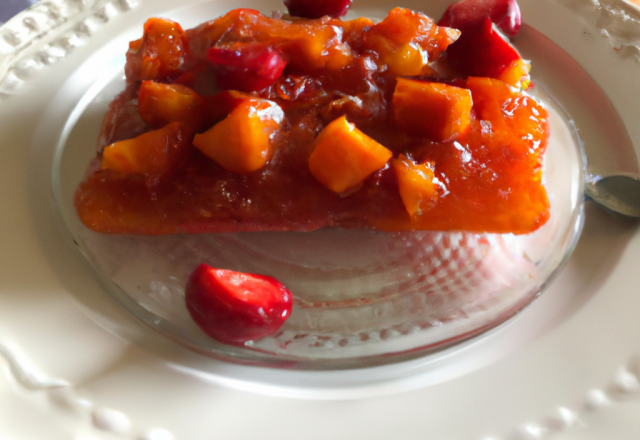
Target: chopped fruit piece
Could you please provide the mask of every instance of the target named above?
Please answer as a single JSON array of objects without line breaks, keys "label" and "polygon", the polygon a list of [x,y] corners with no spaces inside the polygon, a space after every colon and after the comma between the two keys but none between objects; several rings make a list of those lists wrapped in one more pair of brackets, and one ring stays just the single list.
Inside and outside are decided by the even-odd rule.
[{"label": "chopped fruit piece", "polygon": [[165,84],[152,81],[143,81],[141,85],[138,97],[139,111],[142,118],[147,124],[154,128],[160,128],[172,122],[182,122],[190,125],[196,128],[200,126],[202,120],[204,101],[197,93],[188,87],[176,84]]},{"label": "chopped fruit piece", "polygon": [[457,39],[460,34],[457,30],[436,26],[432,19],[421,13],[401,8],[394,8],[383,21],[370,28],[364,35],[364,43],[367,48],[377,52],[379,66],[386,66],[394,75],[419,76],[428,63],[438,58],[447,47]]},{"label": "chopped fruit piece", "polygon": [[520,90],[527,90],[530,84],[530,78],[529,74],[531,66],[529,61],[519,59],[512,62],[501,74],[498,79]]},{"label": "chopped fruit piece", "polygon": [[439,26],[444,26],[456,28],[464,32],[470,27],[487,18],[497,25],[505,34],[512,36],[517,35],[521,24],[521,15],[517,0],[462,0],[449,6],[438,23]]},{"label": "chopped fruit piece", "polygon": [[316,141],[314,150],[309,159],[309,169],[315,178],[331,190],[337,193],[342,193],[357,186],[371,174],[384,166],[392,156],[392,152],[360,131],[343,116],[333,121],[321,132]]},{"label": "chopped fruit piece", "polygon": [[396,159],[392,159],[392,168],[394,169],[398,182],[399,191],[404,205],[410,217],[416,215],[420,215],[434,205],[438,198],[437,186],[434,182],[434,164],[429,162],[417,164],[402,154]]},{"label": "chopped fruit piece", "polygon": [[238,173],[248,173],[262,168],[267,162],[271,156],[271,147],[272,139],[279,130],[284,116],[281,108],[273,102],[267,100],[249,99],[237,106],[227,117],[205,133],[196,135],[193,141],[194,146],[227,170]]},{"label": "chopped fruit piece", "polygon": [[267,45],[252,43],[236,43],[230,47],[226,48],[211,47],[208,52],[208,59],[216,66],[217,72],[216,79],[219,89],[232,89],[246,92],[259,91],[273,84],[282,73],[287,63],[278,51]]},{"label": "chopped fruit piece", "polygon": [[219,19],[208,22],[190,31],[193,36],[190,41],[190,47],[195,57],[207,57],[208,51],[212,48],[235,51],[240,46],[249,45],[250,49],[245,48],[241,50],[262,52],[267,48],[277,51],[288,64],[293,68],[306,72],[324,68],[329,60],[329,50],[340,44],[344,34],[341,20],[327,18],[320,20],[281,20],[263,16],[256,11],[241,9],[231,11]]},{"label": "chopped fruit piece", "polygon": [[255,96],[245,93],[233,90],[227,90],[211,95],[203,97],[204,101],[205,115],[204,115],[206,122],[209,126],[227,117],[234,109],[244,102],[250,99],[256,99]]},{"label": "chopped fruit piece", "polygon": [[189,45],[186,34],[178,23],[166,19],[156,18],[151,18],[144,24],[144,34],[142,39],[131,42],[127,54],[127,61],[125,67],[125,72],[127,79],[131,83],[142,80],[162,80],[175,78],[184,73]]},{"label": "chopped fruit piece", "polygon": [[201,263],[190,276],[185,291],[187,309],[198,326],[211,337],[223,343],[241,345],[248,341],[259,340],[276,332],[284,323],[292,312],[292,296],[282,283],[271,277],[251,274],[222,269],[217,269]]},{"label": "chopped fruit piece", "polygon": [[494,137],[497,143],[503,143],[507,145],[504,154],[511,158],[519,157],[530,165],[538,180],[541,176],[542,170],[539,161],[539,156],[544,150],[544,143],[532,139],[546,139],[547,125],[547,112],[542,106],[530,97],[513,91],[511,87],[502,81],[489,78],[470,77],[467,81],[467,85],[471,91],[478,120],[490,121]]},{"label": "chopped fruit piece", "polygon": [[136,174],[145,175],[152,179],[162,177],[175,171],[181,167],[191,153],[191,146],[192,132],[182,124],[177,122],[168,125],[163,128],[143,134],[132,139],[116,142],[105,147],[102,154],[101,170],[111,170],[128,174]]},{"label": "chopped fruit piece", "polygon": [[470,126],[472,105],[472,98],[469,90],[440,83],[428,82],[399,78],[393,96],[393,103],[396,123],[401,130],[413,136],[429,138],[434,141],[443,142],[454,140],[467,132]]},{"label": "chopped fruit piece", "polygon": [[284,0],[284,3],[290,15],[298,17],[309,18],[309,19],[320,18],[324,16],[339,17],[344,16],[347,12],[352,0]]},{"label": "chopped fruit piece", "polygon": [[499,78],[507,67],[516,61],[521,59],[520,55],[512,45],[494,29],[490,19],[486,19],[475,26],[468,28],[460,39],[447,50],[447,58],[453,66],[465,75]]}]

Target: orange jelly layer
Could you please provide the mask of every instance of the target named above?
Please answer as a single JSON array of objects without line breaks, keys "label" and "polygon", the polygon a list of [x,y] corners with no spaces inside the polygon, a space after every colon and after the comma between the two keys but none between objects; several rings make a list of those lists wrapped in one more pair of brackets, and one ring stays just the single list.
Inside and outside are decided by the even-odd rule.
[{"label": "orange jelly layer", "polygon": [[[112,102],[100,135],[97,156],[76,192],[75,205],[83,224],[100,233],[157,234],[256,231],[309,231],[324,227],[367,228],[391,231],[425,229],[524,234],[539,228],[549,218],[549,203],[541,179],[541,162],[548,138],[547,114],[543,107],[532,98],[495,79],[471,77],[445,81],[470,91],[473,102],[469,127],[454,140],[439,142],[414,135],[421,130],[402,130],[393,110],[393,95],[399,76],[430,82],[444,82],[430,66],[457,37],[456,31],[438,27],[427,16],[398,8],[377,25],[366,19],[344,21],[329,18],[289,21],[264,17],[253,10],[237,10],[185,32],[176,23],[155,18],[147,22],[143,38],[131,43],[125,68],[128,88]],[[197,101],[202,117],[178,118],[182,132],[191,137],[207,131],[242,102],[242,92],[221,92],[215,82],[216,69],[207,59],[208,48],[217,47],[240,51],[254,43],[275,49],[287,63],[282,75],[271,85],[249,95],[253,99],[266,99],[277,104],[284,112],[281,129],[272,136],[269,160],[258,170],[242,174],[226,170],[190,144],[181,156],[180,165],[158,174],[133,173],[101,166],[104,146],[154,130],[144,120],[163,121],[167,113],[140,116],[137,97],[143,80],[177,85],[182,97],[185,86],[203,99],[190,99],[189,113]],[[308,162],[319,133],[333,121],[344,116],[362,132],[392,152],[394,157],[357,186],[340,195],[330,190],[310,173]],[[429,162],[438,194],[424,208],[410,216],[400,195],[397,174],[389,163],[400,156],[417,164]]]}]

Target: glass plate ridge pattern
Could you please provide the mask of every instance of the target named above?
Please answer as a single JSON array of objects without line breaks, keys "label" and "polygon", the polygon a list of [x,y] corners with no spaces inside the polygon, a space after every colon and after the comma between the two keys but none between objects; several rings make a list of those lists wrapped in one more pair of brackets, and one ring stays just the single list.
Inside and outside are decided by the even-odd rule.
[{"label": "glass plate ridge pattern", "polygon": [[138,0],[43,0],[17,15],[0,27],[0,100],[15,93],[24,83],[48,66],[62,60],[77,47],[86,44],[87,40],[100,28],[119,14],[129,11],[138,5]]}]

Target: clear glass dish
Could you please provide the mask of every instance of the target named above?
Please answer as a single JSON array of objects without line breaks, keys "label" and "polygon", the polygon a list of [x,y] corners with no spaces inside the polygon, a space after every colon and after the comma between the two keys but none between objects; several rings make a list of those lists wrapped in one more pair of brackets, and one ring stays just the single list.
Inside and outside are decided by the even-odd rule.
[{"label": "clear glass dish", "polygon": [[[548,57],[550,43],[529,27],[516,42],[533,63],[534,94],[549,107],[551,122],[551,141],[545,158],[544,175],[552,206],[551,221],[535,233],[524,236],[428,232],[388,233],[365,231],[323,230],[310,233],[257,233],[151,237],[110,236],[93,233],[80,224],[73,206],[73,194],[94,151],[94,145],[102,118],[112,97],[123,88],[124,43],[140,34],[140,26],[130,27],[78,68],[78,73],[89,73],[88,86],[77,96],[74,110],[64,117],[64,128],[56,147],[51,170],[53,194],[57,210],[82,254],[89,260],[107,291],[136,318],[164,334],[203,354],[244,363],[303,369],[330,369],[372,366],[416,358],[479,335],[513,317],[542,291],[569,256],[578,238],[582,223],[583,158],[574,123],[554,100],[575,77],[565,74],[555,75],[554,66],[569,56],[560,51]],[[199,262],[248,272],[263,273],[276,277],[291,289],[295,297],[293,314],[279,333],[241,348],[220,344],[204,335],[192,321],[184,304],[184,280]],[[204,21],[196,6],[181,12],[188,20]],[[350,15],[381,16],[373,10],[359,10],[356,5]]]}]

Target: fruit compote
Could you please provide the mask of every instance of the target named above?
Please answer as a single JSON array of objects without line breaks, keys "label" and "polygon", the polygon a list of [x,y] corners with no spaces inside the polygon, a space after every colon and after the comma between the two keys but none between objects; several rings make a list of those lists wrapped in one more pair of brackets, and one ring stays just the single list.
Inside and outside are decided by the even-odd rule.
[{"label": "fruit compote", "polygon": [[[112,103],[104,121],[98,143],[98,154],[76,192],[75,205],[84,224],[97,232],[153,235],[160,234],[253,231],[308,231],[325,227],[362,228],[392,231],[429,229],[524,234],[539,228],[549,217],[549,203],[542,182],[541,162],[548,135],[546,110],[523,91],[528,85],[528,64],[492,28],[491,17],[461,27],[463,31],[439,25],[422,13],[396,7],[379,24],[365,18],[344,21],[338,18],[267,17],[251,9],[237,9],[188,31],[173,21],[153,17],[145,23],[143,38],[130,43],[125,70],[128,86]],[[463,55],[484,50],[464,42],[465,28],[482,42],[497,61],[479,62],[474,54],[467,64]]]}]

